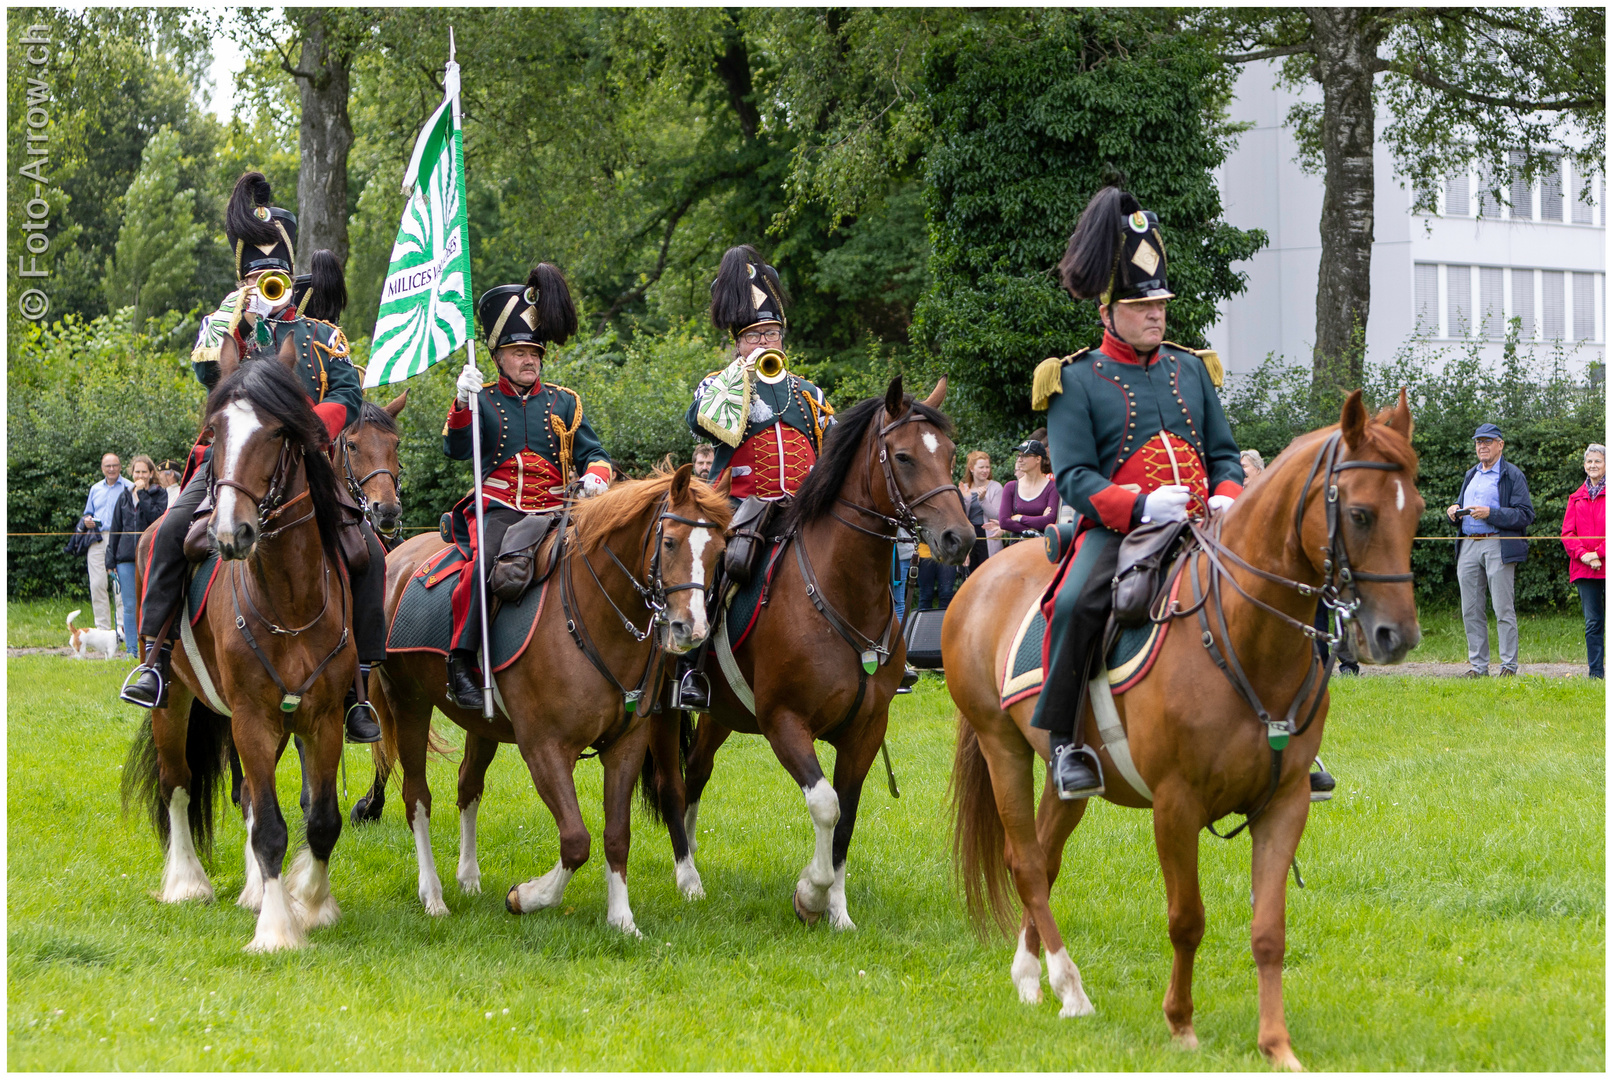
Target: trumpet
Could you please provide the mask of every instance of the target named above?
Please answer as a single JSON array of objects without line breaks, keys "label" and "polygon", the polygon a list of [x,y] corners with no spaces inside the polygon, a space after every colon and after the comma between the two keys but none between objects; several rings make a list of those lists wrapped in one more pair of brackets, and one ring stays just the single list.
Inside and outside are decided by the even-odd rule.
[{"label": "trumpet", "polygon": [[269,271],[264,273],[258,278],[255,287],[259,295],[268,303],[277,304],[289,293],[293,286],[293,282],[289,275],[279,271]]},{"label": "trumpet", "polygon": [[784,380],[788,374],[785,354],[779,349],[767,348],[756,358],[754,369],[758,378],[769,384],[776,384]]}]

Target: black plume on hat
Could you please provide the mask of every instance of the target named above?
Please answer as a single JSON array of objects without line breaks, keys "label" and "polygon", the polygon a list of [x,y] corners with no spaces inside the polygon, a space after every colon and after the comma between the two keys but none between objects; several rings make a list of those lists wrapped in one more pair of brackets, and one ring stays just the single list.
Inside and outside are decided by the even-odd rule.
[{"label": "black plume on hat", "polygon": [[300,315],[337,324],[347,303],[347,293],[342,265],[329,249],[318,249],[311,257],[309,274],[294,277],[293,292],[293,304]]},{"label": "black plume on hat", "polygon": [[1112,172],[1081,214],[1059,267],[1063,285],[1075,299],[1096,299],[1100,304],[1149,299],[1167,299],[1172,296],[1166,278],[1166,257],[1157,215],[1142,208],[1135,196],[1121,187],[1122,177]]},{"label": "black plume on hat", "polygon": [[491,350],[518,343],[542,344],[549,341],[561,345],[577,331],[579,322],[568,286],[561,271],[551,263],[543,262],[533,267],[525,283],[499,286],[483,294],[477,304],[486,346]]},{"label": "black plume on hat", "polygon": [[225,218],[226,236],[233,252],[238,281],[254,271],[276,269],[291,273],[293,265],[293,250],[297,235],[296,216],[283,208],[272,206],[272,188],[262,172],[248,171],[237,180],[227,204]]},{"label": "black plume on hat", "polygon": [[788,298],[776,269],[765,263],[755,248],[750,245],[739,245],[729,249],[724,255],[712,286],[711,317],[716,328],[728,331],[736,337],[747,328],[761,322],[773,321],[787,326],[784,308]]}]

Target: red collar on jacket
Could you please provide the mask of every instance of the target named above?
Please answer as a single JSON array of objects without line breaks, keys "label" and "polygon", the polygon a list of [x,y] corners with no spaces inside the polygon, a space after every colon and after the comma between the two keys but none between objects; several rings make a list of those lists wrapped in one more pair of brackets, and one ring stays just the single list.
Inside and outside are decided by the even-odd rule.
[{"label": "red collar on jacket", "polygon": [[[1115,361],[1142,366],[1145,362],[1136,352],[1133,348],[1116,337],[1107,328],[1104,332],[1100,349],[1104,354]],[[1157,348],[1148,354],[1147,362],[1151,362],[1159,354]]]},{"label": "red collar on jacket", "polygon": [[542,392],[544,388],[540,377],[529,390],[523,394],[501,371],[497,384],[500,392],[510,396],[526,398]]}]

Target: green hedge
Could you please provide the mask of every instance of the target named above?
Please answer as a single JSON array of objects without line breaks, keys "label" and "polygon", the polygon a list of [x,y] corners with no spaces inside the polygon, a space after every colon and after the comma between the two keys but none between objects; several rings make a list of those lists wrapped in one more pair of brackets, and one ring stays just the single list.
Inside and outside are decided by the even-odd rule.
[{"label": "green hedge", "polygon": [[[1553,538],[1529,543],[1529,556],[1516,573],[1515,596],[1519,609],[1578,609],[1577,595],[1568,582],[1568,556],[1558,540],[1568,496],[1584,482],[1582,456],[1589,442],[1605,443],[1605,389],[1600,366],[1592,368],[1590,380],[1570,376],[1568,358],[1559,347],[1549,358],[1530,363],[1510,341],[1500,368],[1488,368],[1478,360],[1476,344],[1454,356],[1414,341],[1401,350],[1390,364],[1368,367],[1363,389],[1370,408],[1393,405],[1402,386],[1407,389],[1414,419],[1413,445],[1420,455],[1418,486],[1426,504],[1418,535],[1455,537],[1459,530],[1444,517],[1444,508],[1457,501],[1465,471],[1476,463],[1471,436],[1479,423],[1497,423],[1505,436],[1505,457],[1524,471],[1537,517],[1528,535]],[[1222,396],[1239,446],[1259,450],[1268,463],[1297,435],[1337,421],[1342,394],[1313,392],[1310,368],[1289,367],[1271,356],[1256,372],[1230,381]],[[1460,604],[1453,544],[1423,540],[1413,546],[1413,564],[1419,603]]]}]

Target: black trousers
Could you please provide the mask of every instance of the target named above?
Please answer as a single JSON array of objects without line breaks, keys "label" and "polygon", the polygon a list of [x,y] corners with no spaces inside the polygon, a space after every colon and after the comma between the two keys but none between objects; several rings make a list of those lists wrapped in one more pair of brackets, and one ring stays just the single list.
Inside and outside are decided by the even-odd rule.
[{"label": "black trousers", "polygon": [[[209,461],[202,464],[158,526],[153,545],[145,581],[139,633],[144,637],[157,638],[170,614],[182,603],[187,566],[182,545],[193,516],[205,496],[212,470]],[[362,574],[349,572],[353,596],[352,627],[355,645],[360,663],[376,664],[386,659],[384,595],[386,571],[384,550],[367,520],[360,524],[370,553],[370,564]],[[168,628],[170,637],[177,636],[177,621]]]},{"label": "black trousers", "polygon": [[[520,511],[504,506],[492,506],[484,511],[485,570],[490,573],[506,532],[513,525],[528,516]],[[452,648],[474,651],[481,645],[480,604],[483,590],[472,589],[468,616]],[[475,527],[474,509],[467,512],[467,523],[473,534]]]},{"label": "black trousers", "polygon": [[1045,631],[1051,635],[1048,667],[1031,726],[1071,739],[1103,635],[1111,603],[1111,585],[1117,564],[1120,535],[1097,526],[1088,531],[1054,602],[1053,624]]}]

